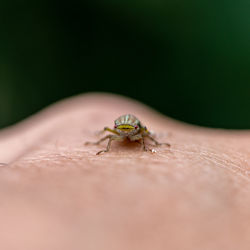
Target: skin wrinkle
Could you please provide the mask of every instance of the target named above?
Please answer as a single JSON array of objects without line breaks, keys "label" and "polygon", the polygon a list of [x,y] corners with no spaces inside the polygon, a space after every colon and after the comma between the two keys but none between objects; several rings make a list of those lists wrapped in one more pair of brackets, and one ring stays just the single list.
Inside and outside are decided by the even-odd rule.
[{"label": "skin wrinkle", "polygon": [[173,150],[174,152],[178,152],[184,154],[190,155],[191,157],[195,154],[197,156],[204,162],[204,160],[211,162],[213,166],[221,167],[227,170],[237,174],[241,177],[250,182],[249,175],[239,164],[235,163],[231,160],[230,159],[230,155],[228,154],[223,154],[223,156],[219,155],[215,152],[214,153],[211,149],[205,148],[201,148],[195,152],[190,150],[174,149]]},{"label": "skin wrinkle", "polygon": [[[250,132],[229,131],[208,129],[184,124],[164,117],[138,102],[118,96],[105,94],[89,94],[69,99],[54,105],[34,117],[0,133],[0,162],[11,161],[11,165],[0,167],[0,232],[0,248],[7,250],[23,249],[27,250],[40,249],[54,250],[79,249],[139,250],[166,249],[205,249],[222,250],[248,249],[250,244],[249,236],[250,232],[249,159],[250,151],[249,146]],[[170,143],[172,147],[152,146],[157,153],[143,152],[139,143],[117,142],[112,143],[110,152],[95,156],[96,152],[104,148],[106,143],[102,143],[98,146],[84,146],[85,141],[94,141],[100,137],[95,133],[107,126],[112,127],[114,118],[127,113],[131,113],[137,116],[148,129],[155,131],[157,140]],[[15,242],[11,239],[15,235]]]}]

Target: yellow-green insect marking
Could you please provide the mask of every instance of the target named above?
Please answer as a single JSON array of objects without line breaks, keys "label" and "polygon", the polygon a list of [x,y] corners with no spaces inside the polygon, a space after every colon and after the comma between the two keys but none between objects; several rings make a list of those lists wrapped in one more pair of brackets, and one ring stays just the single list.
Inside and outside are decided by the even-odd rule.
[{"label": "yellow-green insect marking", "polygon": [[106,136],[96,142],[87,142],[84,144],[92,144],[97,145],[101,143],[103,141],[109,139],[106,149],[101,151],[97,152],[97,155],[103,152],[107,152],[110,150],[111,142],[114,140],[123,140],[127,138],[130,141],[137,141],[141,142],[142,145],[144,150],[146,151],[150,150],[145,146],[145,143],[144,138],[148,138],[153,141],[156,145],[165,145],[170,146],[170,144],[166,143],[160,143],[152,137],[152,135],[145,126],[144,127],[141,123],[135,116],[130,114],[126,114],[126,115],[121,116],[114,121],[114,128],[112,129],[105,127],[103,131],[108,131],[112,133],[114,133]]}]

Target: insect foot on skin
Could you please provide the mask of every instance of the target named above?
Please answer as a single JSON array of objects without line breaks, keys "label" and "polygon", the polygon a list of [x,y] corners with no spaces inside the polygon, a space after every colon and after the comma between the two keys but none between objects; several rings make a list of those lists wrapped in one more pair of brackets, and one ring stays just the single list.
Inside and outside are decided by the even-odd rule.
[{"label": "insect foot on skin", "polygon": [[114,127],[113,129],[106,127],[105,127],[103,131],[108,131],[112,133],[102,138],[96,142],[86,142],[85,145],[93,144],[94,145],[98,145],[103,141],[109,139],[106,149],[101,151],[97,152],[97,155],[104,152],[108,152],[110,149],[112,140],[117,140],[121,141],[127,139],[130,141],[137,141],[141,143],[144,151],[153,151],[146,147],[144,139],[148,138],[154,142],[156,146],[161,145],[165,145],[169,147],[170,147],[170,144],[166,143],[160,143],[152,137],[152,135],[145,125],[144,127],[141,123],[135,116],[130,114],[126,114],[126,115],[121,116],[114,121]]}]

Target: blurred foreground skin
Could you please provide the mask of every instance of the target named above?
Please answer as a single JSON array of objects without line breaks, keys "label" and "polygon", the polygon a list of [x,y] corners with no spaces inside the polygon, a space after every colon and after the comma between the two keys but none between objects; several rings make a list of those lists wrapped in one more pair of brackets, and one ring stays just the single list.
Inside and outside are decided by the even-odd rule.
[{"label": "blurred foreground skin", "polygon": [[[221,250],[250,249],[250,132],[226,131],[201,128],[180,123],[166,118],[137,102],[118,96],[102,94],[89,94],[69,99],[57,104],[24,122],[11,128],[3,130],[0,134],[0,162],[9,164],[0,166],[0,249],[9,250],[66,250],[70,249],[99,250],[119,250],[186,249]],[[138,143],[113,142],[110,152],[100,155],[95,153],[105,147],[106,143],[94,146],[85,146],[84,142],[99,139],[95,133],[107,125],[112,126],[114,118],[127,113],[134,113],[157,134],[156,138],[170,143],[171,147],[153,147],[157,152],[144,152]]]}]

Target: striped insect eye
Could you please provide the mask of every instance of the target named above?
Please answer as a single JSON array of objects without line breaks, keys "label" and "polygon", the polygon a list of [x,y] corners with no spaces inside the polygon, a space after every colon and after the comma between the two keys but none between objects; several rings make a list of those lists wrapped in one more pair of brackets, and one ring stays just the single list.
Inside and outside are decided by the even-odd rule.
[{"label": "striped insect eye", "polygon": [[117,128],[117,125],[114,125],[114,128]]},{"label": "striped insect eye", "polygon": [[138,125],[135,125],[135,129],[139,128],[138,127]]}]

